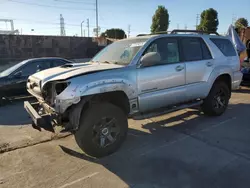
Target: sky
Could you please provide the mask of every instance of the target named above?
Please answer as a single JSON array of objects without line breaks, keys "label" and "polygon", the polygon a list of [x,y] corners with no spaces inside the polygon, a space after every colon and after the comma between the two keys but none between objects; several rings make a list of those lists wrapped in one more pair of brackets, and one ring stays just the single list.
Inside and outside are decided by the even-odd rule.
[{"label": "sky", "polygon": [[[163,5],[168,9],[170,20],[169,30],[176,29],[183,29],[187,26],[187,29],[195,29],[197,14],[200,14],[204,9],[213,8],[218,11],[219,23],[218,32],[222,34],[226,32],[228,27],[236,18],[244,17],[248,19],[250,24],[250,0],[229,1],[225,0],[140,0],[98,0],[98,20],[101,31],[102,32],[110,28],[122,28],[128,35],[129,26],[130,24],[130,36],[135,36],[141,33],[149,33],[153,15],[159,5]],[[0,19],[13,19],[15,29],[18,29],[22,34],[43,35],[60,35],[60,14],[63,14],[65,25],[66,35],[71,36],[75,35],[80,36],[81,34],[81,22],[83,22],[83,31],[87,37],[87,19],[89,19],[90,31],[90,36],[93,36],[93,30],[96,26],[96,21],[95,0],[9,0],[0,0]],[[0,22],[0,29],[10,29],[10,25],[4,22]]]}]

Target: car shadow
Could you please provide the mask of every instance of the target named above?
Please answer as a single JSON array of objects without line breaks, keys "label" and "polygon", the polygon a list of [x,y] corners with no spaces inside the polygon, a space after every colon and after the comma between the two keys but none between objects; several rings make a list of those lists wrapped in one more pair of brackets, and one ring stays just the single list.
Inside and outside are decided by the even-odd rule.
[{"label": "car shadow", "polygon": [[[250,95],[250,86],[245,86],[243,87],[238,90],[231,91],[234,93],[249,93]],[[250,84],[249,83],[249,85],[250,85]]]},{"label": "car shadow", "polygon": [[[226,152],[222,149],[212,146],[197,139],[192,136],[206,130],[212,130],[212,134],[217,134],[216,129],[217,126],[235,117],[240,110],[244,110],[238,118],[245,117],[247,110],[250,110],[250,104],[238,104],[236,105],[230,105],[227,111],[223,116],[217,117],[209,117],[205,116],[197,110],[193,109],[189,111],[183,110],[181,114],[152,119],[152,121],[141,125],[138,129],[130,128],[128,134],[128,138],[120,150],[109,156],[98,159],[91,157],[72,148],[60,145],[62,151],[73,157],[84,160],[90,161],[91,163],[100,165],[104,167],[109,171],[116,175],[130,187],[190,187],[194,188],[229,187],[243,187],[250,184],[249,176],[244,174],[237,166],[235,169],[226,169],[227,165],[231,164],[232,157],[230,153]],[[226,133],[221,132],[219,138],[226,136],[228,140],[230,135],[225,135]],[[249,163],[246,168],[248,173],[250,173]],[[238,132],[233,132],[234,136]],[[221,173],[225,169],[226,173]],[[230,150],[230,145],[227,149]],[[173,126],[173,122],[176,122]]]},{"label": "car shadow", "polygon": [[28,114],[24,109],[24,102],[25,98],[23,99],[14,100],[7,102],[9,103],[3,106],[0,106],[0,125],[3,126],[18,126],[31,123],[31,119]]}]

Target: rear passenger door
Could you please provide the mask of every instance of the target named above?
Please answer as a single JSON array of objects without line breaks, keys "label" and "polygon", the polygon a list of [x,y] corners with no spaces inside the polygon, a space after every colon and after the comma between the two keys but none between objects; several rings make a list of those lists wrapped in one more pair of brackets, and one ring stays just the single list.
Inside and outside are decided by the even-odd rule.
[{"label": "rear passenger door", "polygon": [[202,38],[198,37],[184,37],[182,38],[181,39],[181,47],[182,53],[186,67],[186,86],[187,92],[186,94],[187,100],[191,100],[202,97],[204,94],[204,88],[206,87],[207,81],[207,80],[209,76],[213,70],[214,65],[214,61],[212,57],[211,53],[208,47]]}]

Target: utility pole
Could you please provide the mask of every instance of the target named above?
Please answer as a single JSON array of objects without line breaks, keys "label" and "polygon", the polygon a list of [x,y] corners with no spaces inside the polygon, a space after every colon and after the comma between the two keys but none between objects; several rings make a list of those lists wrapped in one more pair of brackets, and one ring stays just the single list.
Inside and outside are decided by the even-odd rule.
[{"label": "utility pole", "polygon": [[88,33],[88,38],[89,36],[89,19],[87,19],[87,23]]},{"label": "utility pole", "polygon": [[85,36],[85,29],[84,31],[84,38]]},{"label": "utility pole", "polygon": [[81,38],[83,36],[83,32],[82,25],[84,22],[83,20],[81,23]]},{"label": "utility pole", "polygon": [[131,25],[128,25],[128,34],[127,38],[131,37],[130,36],[130,33]]},{"label": "utility pole", "polygon": [[98,38],[98,28],[99,30],[98,23],[98,0],[96,0],[96,34]]},{"label": "utility pole", "polygon": [[179,24],[177,24],[177,29],[179,29]]},{"label": "utility pole", "polygon": [[199,19],[199,14],[197,14],[196,19],[196,30],[197,30]]}]

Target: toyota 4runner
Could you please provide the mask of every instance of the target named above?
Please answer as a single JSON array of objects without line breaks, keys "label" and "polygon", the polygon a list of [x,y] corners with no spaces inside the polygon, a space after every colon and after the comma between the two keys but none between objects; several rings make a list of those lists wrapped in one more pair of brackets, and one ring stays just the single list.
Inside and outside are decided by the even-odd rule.
[{"label": "toyota 4runner", "polygon": [[91,156],[100,157],[108,155],[116,151],[125,139],[128,128],[127,118],[143,119],[181,109],[200,105],[205,115],[218,116],[223,114],[227,107],[231,96],[231,90],[239,88],[242,77],[240,70],[240,61],[236,51],[230,39],[222,36],[196,31],[184,31],[192,34],[181,34],[182,30],[175,30],[168,34],[142,35],[132,38],[121,40],[113,43],[102,50],[89,63],[68,64],[40,72],[30,76],[27,82],[27,91],[38,99],[37,103],[24,102],[24,107],[33,119],[33,126],[53,131],[55,126],[61,125],[65,130],[74,133],[76,141],[80,148]]}]

